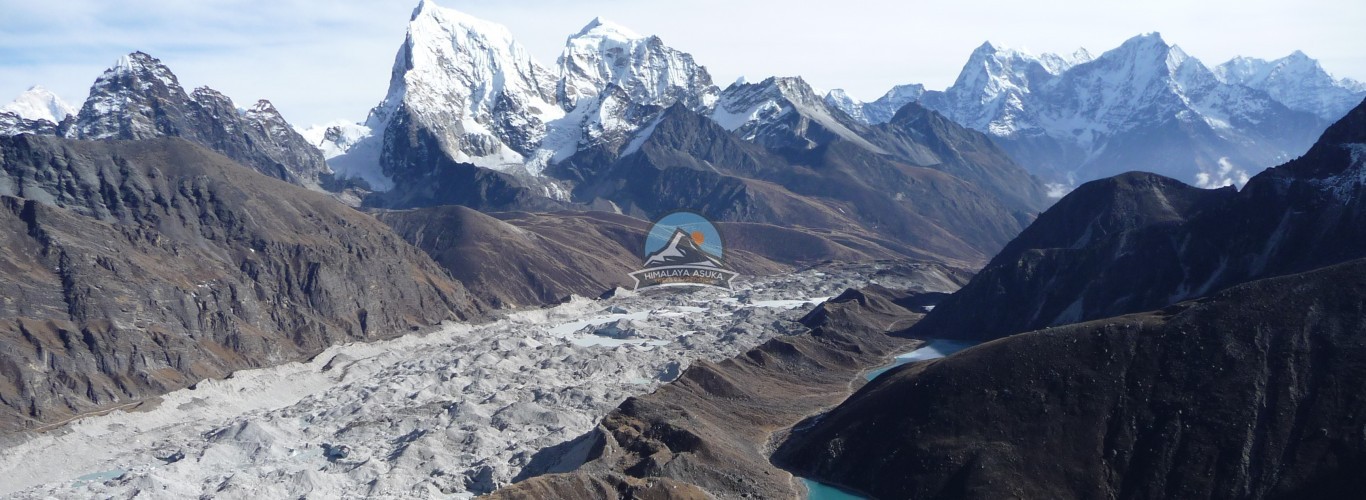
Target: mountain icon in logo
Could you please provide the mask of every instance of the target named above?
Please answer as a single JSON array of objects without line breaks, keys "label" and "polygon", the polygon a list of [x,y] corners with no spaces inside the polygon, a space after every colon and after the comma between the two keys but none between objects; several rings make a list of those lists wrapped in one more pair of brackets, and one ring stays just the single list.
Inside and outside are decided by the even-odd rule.
[{"label": "mountain icon in logo", "polygon": [[723,266],[720,261],[699,247],[694,236],[680,229],[676,229],[668,245],[648,256],[645,261],[644,267],[649,268],[667,266],[680,266],[684,265],[705,266],[719,268]]},{"label": "mountain icon in logo", "polygon": [[713,224],[700,215],[689,212],[675,212],[658,220],[647,235],[642,270],[629,274],[636,281],[636,290],[655,287],[679,286],[731,288],[731,281],[738,275],[725,268],[723,261],[723,248],[721,235]]}]

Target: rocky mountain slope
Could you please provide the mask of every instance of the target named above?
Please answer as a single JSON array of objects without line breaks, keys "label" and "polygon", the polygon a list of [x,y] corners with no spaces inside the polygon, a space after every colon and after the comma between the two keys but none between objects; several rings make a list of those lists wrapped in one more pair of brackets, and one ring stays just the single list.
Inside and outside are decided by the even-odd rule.
[{"label": "rocky mountain slope", "polygon": [[51,424],[84,412],[116,407],[245,368],[273,365],[307,357],[340,342],[393,336],[450,319],[472,318],[484,308],[422,252],[408,245],[379,222],[321,195],[262,176],[226,157],[179,138],[85,141],[27,135],[0,138],[0,220],[4,225],[0,313],[0,411],[5,432]]},{"label": "rocky mountain slope", "polygon": [[[1361,205],[1366,167],[1366,106],[1364,102],[1328,130],[1306,155],[1254,177],[1243,189],[1201,190],[1153,174],[1129,174],[1084,185],[1054,205],[1000,253],[968,286],[945,302],[909,333],[924,336],[988,339],[1049,326],[1156,309],[1253,279],[1303,271],[1366,255],[1366,208]],[[984,307],[995,312],[990,315],[979,314]]]},{"label": "rocky mountain slope", "polygon": [[[642,268],[642,249],[650,224],[640,219],[606,212],[502,212],[486,214],[465,207],[452,205],[400,211],[381,211],[374,214],[410,243],[427,252],[482,301],[498,307],[530,306],[560,302],[573,295],[592,298],[618,287],[630,288],[635,285],[628,274]],[[725,244],[724,266],[745,276],[764,276],[785,273],[826,262],[864,262],[897,260],[903,255],[904,247],[851,228],[840,231],[822,231],[772,224],[721,222],[716,225]]]},{"label": "rocky mountain slope", "polygon": [[898,161],[895,157],[870,151],[862,144],[833,139],[811,150],[789,150],[788,157],[743,140],[710,119],[675,105],[632,141],[635,149],[600,172],[585,168],[573,196],[582,200],[607,200],[624,213],[648,219],[684,206],[715,220],[801,226],[824,230],[857,230],[899,243],[913,257],[959,262],[980,261],[1019,230],[1032,217],[1023,210],[1014,209],[985,190],[945,172]]},{"label": "rocky mountain slope", "polygon": [[796,432],[777,452],[774,460],[799,474],[881,498],[1350,498],[1366,485],[1358,471],[1366,465],[1365,400],[1355,388],[1366,380],[1366,261],[1360,260],[1328,268],[1243,284],[1202,299],[1155,311],[1017,335],[972,348],[940,360],[914,364],[878,378],[806,430]]},{"label": "rocky mountain slope", "polygon": [[1366,259],[1361,190],[1365,188],[1366,102],[1328,129],[1307,155],[1254,177],[1243,189],[1202,190],[1153,174],[1128,174],[1083,185],[1044,214],[970,282],[902,334],[927,338],[997,339],[942,359],[891,370],[781,444],[772,459],[792,472],[879,498],[1191,498],[1352,498],[1363,483],[1356,470],[1366,463],[1366,441],[1360,433],[1366,400],[1350,388],[1366,377]]}]

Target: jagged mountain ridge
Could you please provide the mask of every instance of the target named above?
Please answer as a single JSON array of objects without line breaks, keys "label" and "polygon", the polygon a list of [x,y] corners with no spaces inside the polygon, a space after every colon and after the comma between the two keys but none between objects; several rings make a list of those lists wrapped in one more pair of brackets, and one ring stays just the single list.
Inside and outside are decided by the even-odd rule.
[{"label": "jagged mountain ridge", "polygon": [[[685,207],[721,221],[775,223],[797,221],[815,228],[835,229],[858,228],[910,246],[916,254],[969,262],[981,261],[1023,227],[1046,202],[1041,186],[1000,151],[946,121],[869,127],[830,105],[799,78],[774,78],[755,84],[716,89],[706,71],[687,54],[598,18],[569,38],[559,61],[555,100],[563,114],[542,123],[512,107],[477,119],[490,131],[498,124],[535,123],[521,148],[496,133],[488,144],[517,153],[506,162],[480,163],[467,152],[451,154],[453,118],[429,127],[432,114],[413,111],[431,100],[453,109],[482,102],[464,91],[477,87],[477,78],[466,76],[508,67],[531,67],[527,75],[543,74],[502,28],[425,1],[415,13],[392,75],[390,94],[362,127],[335,126],[309,134],[333,154],[329,161],[342,177],[358,173],[380,191],[366,198],[367,206],[403,209],[455,203],[483,210],[605,209],[647,219]],[[452,53],[447,59],[476,58],[482,68],[425,67],[410,56],[431,45]],[[488,90],[509,99],[547,101],[547,87],[540,76],[512,80],[538,83]],[[685,153],[668,144],[642,155],[642,151],[671,135],[675,138],[709,137],[713,144]],[[477,40],[486,38],[513,49],[492,54]],[[887,187],[869,184],[874,178],[888,180]],[[944,198],[957,194],[968,197],[955,203]],[[428,88],[413,85],[415,81],[432,81]],[[971,185],[986,180],[985,191]],[[444,70],[457,74],[438,79]]]},{"label": "jagged mountain ridge", "polygon": [[[695,63],[689,55],[666,46],[658,37],[643,37],[598,18],[570,38],[554,72],[533,60],[502,26],[424,1],[414,12],[395,64],[388,95],[371,113],[364,126],[370,137],[346,145],[325,137],[357,136],[333,125],[330,132],[315,133],[321,147],[345,152],[330,160],[340,174],[361,177],[380,190],[392,190],[395,185],[416,183],[430,171],[423,162],[441,153],[455,161],[534,178],[553,162],[561,161],[580,150],[604,144],[614,150],[625,146],[625,141],[657,111],[678,101],[698,110],[710,106],[718,93],[705,69]],[[543,196],[565,202],[565,190],[545,179],[531,182]],[[486,89],[484,82],[502,82],[501,86]]]},{"label": "jagged mountain ridge", "polygon": [[55,124],[45,119],[15,121],[0,112],[0,135],[30,133],[86,140],[142,140],[160,137],[180,137],[222,153],[264,174],[315,190],[331,175],[323,156],[285,120],[268,100],[259,100],[249,108],[240,109],[226,96],[208,87],[199,87],[189,94],[182,88],[175,74],[159,60],[143,52],[134,52],[121,58],[94,81],[88,97],[78,112],[68,115]]},{"label": "jagged mountain ridge", "polygon": [[[1039,56],[986,43],[972,53],[955,83],[944,91],[927,91],[918,101],[959,123],[989,134],[1021,164],[1055,186],[1057,194],[1084,182],[1132,170],[1149,171],[1208,187],[1243,183],[1262,169],[1284,162],[1308,148],[1323,129],[1366,96],[1366,92],[1357,81],[1332,79],[1316,62],[1300,53],[1272,62],[1241,57],[1212,69],[1152,33],[1131,38],[1119,47],[1094,58],[1083,50],[1069,57],[1046,54]],[[840,96],[833,93],[826,98],[838,103]],[[842,106],[855,109],[862,103],[852,102]]]},{"label": "jagged mountain ridge", "polygon": [[1319,62],[1296,50],[1287,56],[1269,61],[1257,58],[1237,57],[1212,69],[1222,81],[1243,85],[1265,92],[1292,109],[1314,113],[1323,119],[1333,121],[1343,116],[1366,96],[1366,84],[1348,78],[1336,79],[1326,72]]},{"label": "jagged mountain ridge", "polygon": [[872,125],[889,122],[899,110],[907,104],[919,101],[926,90],[922,84],[897,85],[876,100],[867,103],[856,101],[841,89],[835,89],[826,94],[825,99],[826,103],[841,110],[855,119]]}]

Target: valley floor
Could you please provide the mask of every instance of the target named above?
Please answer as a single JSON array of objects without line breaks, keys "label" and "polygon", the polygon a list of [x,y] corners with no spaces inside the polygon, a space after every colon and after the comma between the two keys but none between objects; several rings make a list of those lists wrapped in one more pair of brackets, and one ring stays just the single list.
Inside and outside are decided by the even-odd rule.
[{"label": "valley floor", "polygon": [[826,297],[871,282],[872,267],[836,266],[738,282],[736,290],[656,291],[597,300],[580,299],[545,309],[515,311],[487,324],[449,324],[435,332],[382,342],[335,346],[308,362],[248,371],[166,395],[148,410],[120,411],[82,419],[0,450],[0,494],[21,497],[100,497],[179,498],[210,494],[223,497],[468,496],[489,492],[523,474],[564,471],[581,463],[584,451],[573,442],[629,396],[648,393],[677,376],[695,359],[716,361],[739,354],[775,336],[802,332],[795,320]]}]

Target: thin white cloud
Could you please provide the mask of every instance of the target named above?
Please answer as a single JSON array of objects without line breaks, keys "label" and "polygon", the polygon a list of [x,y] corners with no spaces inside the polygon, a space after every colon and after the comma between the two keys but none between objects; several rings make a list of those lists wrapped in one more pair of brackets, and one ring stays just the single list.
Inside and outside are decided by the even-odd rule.
[{"label": "thin white cloud", "polygon": [[1195,185],[1201,188],[1212,189],[1230,186],[1235,186],[1240,188],[1250,180],[1250,175],[1248,171],[1238,167],[1226,157],[1218,159],[1218,168],[1213,171],[1202,172],[1197,174],[1195,180]]}]

